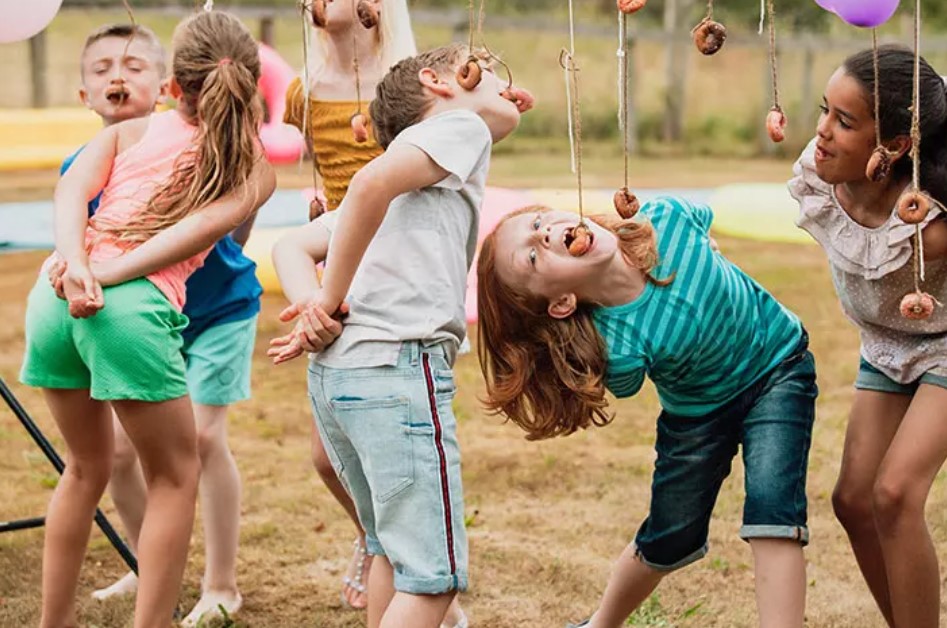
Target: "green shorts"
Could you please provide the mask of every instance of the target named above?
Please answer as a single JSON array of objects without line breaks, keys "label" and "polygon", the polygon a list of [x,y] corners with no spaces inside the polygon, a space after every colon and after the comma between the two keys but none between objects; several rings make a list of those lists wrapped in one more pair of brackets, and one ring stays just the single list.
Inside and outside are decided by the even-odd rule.
[{"label": "green shorts", "polygon": [[187,325],[187,317],[175,309],[164,295],[153,283],[143,278],[104,289],[105,307],[89,319],[75,319],[69,315],[67,303],[55,295],[43,273],[29,295],[26,316],[26,348],[20,379],[25,384],[42,388],[89,389],[91,398],[98,400],[133,400],[157,402],[179,398],[187,394],[181,332]]},{"label": "green shorts", "polygon": [[207,328],[184,347],[187,385],[193,402],[208,405],[227,405],[249,398],[252,360],[256,334],[257,315],[248,319],[230,322]]}]

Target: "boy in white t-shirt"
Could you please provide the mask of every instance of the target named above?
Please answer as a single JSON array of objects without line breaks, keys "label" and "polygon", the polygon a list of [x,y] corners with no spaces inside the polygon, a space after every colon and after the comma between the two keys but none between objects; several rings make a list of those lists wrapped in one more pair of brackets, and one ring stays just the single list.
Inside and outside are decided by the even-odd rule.
[{"label": "boy in white t-shirt", "polygon": [[[282,286],[292,304],[281,316],[285,321],[300,317],[293,332],[275,340],[270,353],[278,364],[310,350],[309,389],[318,428],[331,461],[356,504],[370,554],[376,556],[369,578],[368,626],[438,627],[456,593],[467,589],[467,548],[456,424],[451,405],[455,390],[451,365],[466,334],[464,302],[467,273],[476,251],[479,215],[493,143],[510,134],[533,99],[524,91],[505,91],[487,67],[474,90],[461,88],[455,77],[470,55],[464,46],[448,46],[427,52],[396,64],[379,85],[370,111],[376,139],[387,151],[356,173],[340,209],[288,234],[274,246],[273,258]],[[328,256],[322,288],[317,278],[316,264]],[[345,312],[344,327],[325,313]]]}]

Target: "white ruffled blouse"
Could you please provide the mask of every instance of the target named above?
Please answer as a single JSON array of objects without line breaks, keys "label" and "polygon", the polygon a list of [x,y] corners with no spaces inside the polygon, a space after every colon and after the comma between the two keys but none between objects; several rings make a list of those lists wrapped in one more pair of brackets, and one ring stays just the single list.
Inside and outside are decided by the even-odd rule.
[{"label": "white ruffled blouse", "polygon": [[[799,204],[800,210],[796,224],[810,234],[826,252],[836,290],[845,314],[860,330],[862,358],[898,383],[912,383],[928,372],[947,377],[947,307],[936,307],[930,319],[920,321],[905,319],[899,312],[900,300],[914,288],[913,237],[916,227],[902,221],[894,209],[886,222],[877,228],[868,228],[854,221],[840,205],[831,186],[817,177],[814,160],[815,144],[813,139],[794,166],[794,177],[788,184],[790,193]],[[947,304],[947,260],[927,260],[925,267],[925,280],[920,288]],[[935,207],[922,223],[923,228],[943,213]]]}]

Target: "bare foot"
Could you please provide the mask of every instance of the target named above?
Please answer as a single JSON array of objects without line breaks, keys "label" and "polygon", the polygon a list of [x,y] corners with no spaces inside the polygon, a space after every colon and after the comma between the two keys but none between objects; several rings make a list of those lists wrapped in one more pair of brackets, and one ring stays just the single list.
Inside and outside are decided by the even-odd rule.
[{"label": "bare foot", "polygon": [[105,600],[115,596],[137,593],[138,579],[135,573],[130,571],[121,578],[107,587],[96,590],[91,594],[94,599],[99,600]]},{"label": "bare foot", "polygon": [[206,621],[218,617],[223,617],[225,611],[228,617],[237,612],[242,605],[242,597],[238,592],[226,591],[205,591],[190,613],[181,622],[181,626],[185,628],[194,628],[202,621]]},{"label": "bare foot", "polygon": [[354,609],[360,610],[366,608],[368,603],[367,588],[368,575],[370,570],[373,556],[367,554],[364,539],[360,537],[353,544],[354,551],[343,579],[343,587],[341,593],[341,598],[344,604]]}]

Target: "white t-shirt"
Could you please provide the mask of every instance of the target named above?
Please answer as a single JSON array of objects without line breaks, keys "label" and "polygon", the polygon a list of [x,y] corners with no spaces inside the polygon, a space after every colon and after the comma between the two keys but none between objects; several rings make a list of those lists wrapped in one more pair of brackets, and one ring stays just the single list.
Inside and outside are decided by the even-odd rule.
[{"label": "white t-shirt", "polygon": [[[407,144],[421,149],[449,175],[435,185],[401,195],[393,200],[355,275],[347,298],[350,308],[341,336],[324,351],[313,356],[318,363],[335,368],[355,368],[396,364],[403,341],[419,341],[428,346],[446,342],[450,354],[454,355],[466,336],[465,297],[467,275],[476,251],[479,218],[491,153],[492,137],[487,125],[477,114],[467,110],[455,110],[436,115],[406,129],[393,140],[392,145]],[[336,213],[347,211],[349,203],[346,197],[337,211],[318,218],[332,234],[337,220]]]}]

